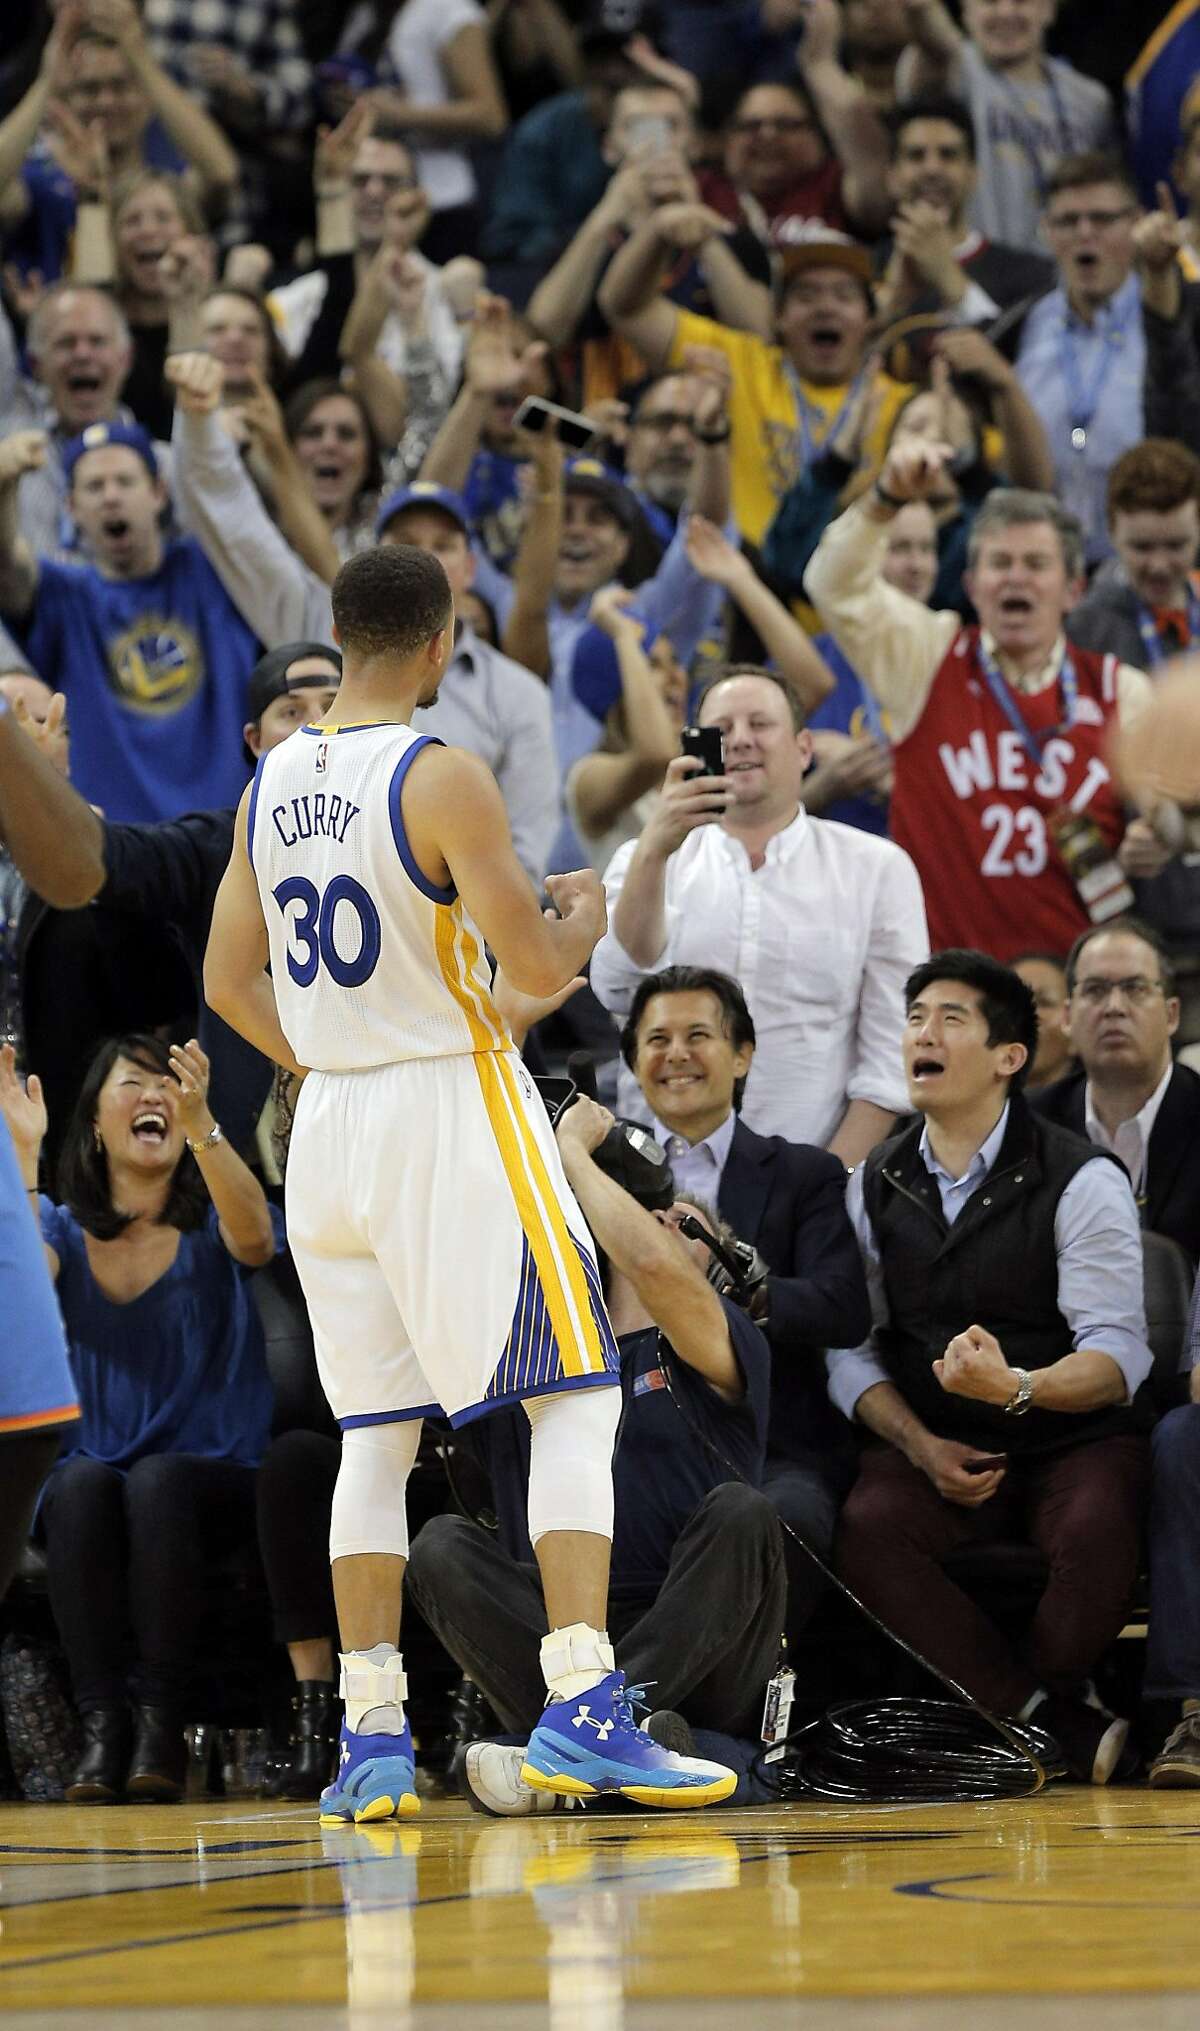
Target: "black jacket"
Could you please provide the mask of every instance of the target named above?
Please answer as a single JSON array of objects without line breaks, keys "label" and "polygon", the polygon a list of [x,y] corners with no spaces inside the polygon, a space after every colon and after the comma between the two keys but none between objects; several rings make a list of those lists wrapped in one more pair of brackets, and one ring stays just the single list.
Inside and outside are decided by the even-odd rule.
[{"label": "black jacket", "polygon": [[203,993],[203,962],[216,894],[230,857],[236,813],[232,808],[188,814],[170,821],[141,824],[105,824],[104,848],[107,877],[98,899],[109,911],[126,913],[168,931],[176,941],[194,982],[198,1014],[197,1035],[212,1064],[209,1106],[234,1145],[244,1151],[251,1141],[255,1122],[272,1084],[272,1066],[206,1006]]},{"label": "black jacket", "polygon": [[721,1180],[717,1210],[742,1239],[755,1245],[770,1268],[770,1313],[766,1334],[772,1353],[772,1392],[768,1447],[771,1456],[794,1457],[798,1451],[843,1447],[850,1442],[850,1427],[827,1399],[823,1349],[858,1344],[870,1331],[870,1306],[859,1249],[845,1206],[846,1172],[838,1159],[820,1148],[753,1133],[738,1120]]},{"label": "black jacket", "polygon": [[1068,1184],[1086,1165],[1113,1161],[1084,1138],[1037,1116],[1019,1094],[1012,1097],[1003,1141],[992,1170],[951,1225],[942,1210],[939,1192],[919,1149],[924,1124],[918,1120],[873,1150],[863,1166],[864,1204],[879,1249],[888,1324],[874,1328],[873,1345],[889,1376],[913,1411],[936,1436],[993,1451],[1031,1457],[1144,1428],[1149,1418],[1146,1402],[1073,1414],[1033,1407],[1019,1418],[1008,1417],[1003,1407],[944,1390],[932,1368],[952,1338],[977,1323],[997,1338],[1010,1365],[1033,1371],[1050,1366],[1072,1351],[1072,1331],[1058,1305],[1059,1260],[1055,1229],[1056,1208]]},{"label": "black jacket", "polygon": [[[1200,1075],[1183,1064],[1176,1064],[1150,1135],[1143,1194],[1139,1206],[1143,1227],[1171,1238],[1184,1248],[1193,1264],[1200,1260]],[[1086,1074],[1080,1070],[1030,1096],[1032,1106],[1045,1118],[1084,1135]]]}]

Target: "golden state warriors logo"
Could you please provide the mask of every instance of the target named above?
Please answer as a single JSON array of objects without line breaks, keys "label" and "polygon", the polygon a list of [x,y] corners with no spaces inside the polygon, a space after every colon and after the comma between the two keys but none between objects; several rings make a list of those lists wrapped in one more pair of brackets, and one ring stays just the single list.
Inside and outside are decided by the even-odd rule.
[{"label": "golden state warriors logo", "polygon": [[132,710],[152,715],[165,715],[179,710],[197,694],[205,674],[201,647],[194,633],[178,619],[150,615],[144,615],[110,643],[109,665],[114,687],[121,701]]}]

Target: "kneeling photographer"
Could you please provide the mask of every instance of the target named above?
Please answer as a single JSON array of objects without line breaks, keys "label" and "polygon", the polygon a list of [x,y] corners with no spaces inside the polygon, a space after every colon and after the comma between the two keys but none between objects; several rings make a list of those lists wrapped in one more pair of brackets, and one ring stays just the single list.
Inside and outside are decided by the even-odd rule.
[{"label": "kneeling photographer", "polygon": [[[555,1128],[566,1172],[598,1246],[606,1300],[621,1351],[623,1407],[614,1456],[615,1521],[608,1620],[618,1665],[631,1685],[653,1688],[651,1732],[687,1753],[685,1723],[753,1741],[758,1735],[766,1686],[777,1666],[787,1597],[781,1530],[772,1506],[758,1490],[764,1459],[770,1384],[769,1346],[745,1309],[714,1287],[713,1277],[748,1303],[759,1266],[707,1208],[676,1200],[662,1151],[636,1129],[633,1161],[605,1109],[580,1096],[563,1110]],[[538,1654],[547,1619],[525,1523],[529,1449],[528,1419],[517,1410],[481,1421],[471,1432],[491,1479],[498,1528],[448,1514],[428,1522],[412,1544],[407,1581],[417,1606],[456,1661],[485,1694],[505,1728],[526,1737],[545,1700]],[[476,1805],[505,1814],[546,1808],[519,1780],[520,1751],[478,1744],[466,1752],[466,1783]],[[637,1202],[618,1175],[657,1210]],[[650,1161],[635,1160],[639,1138]]]}]

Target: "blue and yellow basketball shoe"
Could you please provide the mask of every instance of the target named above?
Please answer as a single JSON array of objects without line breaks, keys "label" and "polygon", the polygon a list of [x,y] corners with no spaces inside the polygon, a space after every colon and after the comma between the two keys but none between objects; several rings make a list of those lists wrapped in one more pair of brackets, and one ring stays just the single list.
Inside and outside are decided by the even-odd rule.
[{"label": "blue and yellow basketball shoe", "polygon": [[737,1774],[719,1764],[677,1754],[664,1748],[636,1724],[623,1672],[614,1670],[583,1694],[547,1704],[530,1739],[519,1776],[533,1789],[579,1798],[616,1794],[644,1805],[674,1809],[698,1807],[723,1801],[737,1788]]},{"label": "blue and yellow basketball shoe", "polygon": [[343,1718],[340,1735],[337,1772],[332,1782],[320,1793],[320,1819],[322,1824],[355,1823],[360,1824],[415,1815],[421,1810],[415,1788],[414,1758],[410,1728],[406,1719],[402,1734],[354,1733]]}]

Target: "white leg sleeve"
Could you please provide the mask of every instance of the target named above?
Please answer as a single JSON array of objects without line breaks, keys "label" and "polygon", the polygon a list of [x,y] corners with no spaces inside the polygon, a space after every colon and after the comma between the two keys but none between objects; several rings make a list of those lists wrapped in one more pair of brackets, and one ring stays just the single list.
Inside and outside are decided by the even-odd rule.
[{"label": "white leg sleeve", "polygon": [[342,1433],[341,1461],[333,1499],[330,1532],[330,1559],[367,1554],[408,1555],[409,1545],[405,1496],[406,1484],[419,1447],[422,1419],[350,1428]]},{"label": "white leg sleeve", "polygon": [[588,1532],[611,1540],[613,1532],[612,1458],[623,1393],[616,1384],[562,1392],[525,1401],[524,1407],[531,1426],[531,1451],[528,1497],[528,1522],[531,1541],[535,1548],[540,1537],[552,1531]]}]

